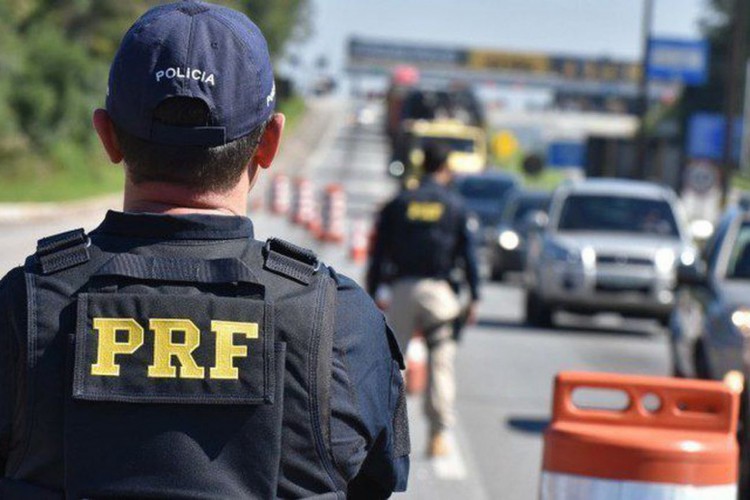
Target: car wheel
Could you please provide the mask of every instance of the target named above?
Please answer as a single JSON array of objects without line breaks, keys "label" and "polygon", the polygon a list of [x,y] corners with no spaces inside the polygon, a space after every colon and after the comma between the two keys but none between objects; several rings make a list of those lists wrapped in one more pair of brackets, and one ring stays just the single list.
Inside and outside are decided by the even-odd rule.
[{"label": "car wheel", "polygon": [[710,379],[710,376],[705,348],[701,342],[697,341],[695,345],[694,358],[694,364],[696,373],[696,377],[700,379]]},{"label": "car wheel", "polygon": [[665,316],[661,316],[656,318],[660,326],[664,328],[668,328],[670,325],[671,315],[667,315]]},{"label": "car wheel", "polygon": [[526,296],[526,322],[533,327],[548,328],[553,326],[553,309],[536,294],[536,293],[529,291]]}]

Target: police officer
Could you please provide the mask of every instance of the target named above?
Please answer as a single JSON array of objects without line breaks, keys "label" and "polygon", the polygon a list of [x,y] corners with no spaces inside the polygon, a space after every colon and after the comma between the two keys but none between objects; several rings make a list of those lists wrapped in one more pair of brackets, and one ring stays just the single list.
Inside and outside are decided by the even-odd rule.
[{"label": "police officer", "polygon": [[425,177],[417,189],[404,191],[384,207],[380,215],[376,231],[377,237],[367,277],[367,286],[369,294],[376,296],[379,286],[386,281],[391,281],[392,293],[388,316],[401,345],[405,346],[416,331],[424,334],[429,350],[429,386],[425,407],[430,425],[429,454],[435,456],[443,455],[449,452],[445,433],[454,423],[455,378],[454,367],[456,344],[454,333],[454,322],[462,313],[461,303],[450,283],[451,274],[458,267],[463,267],[471,298],[471,302],[466,313],[467,323],[473,323],[476,315],[476,304],[479,298],[476,256],[467,212],[461,199],[448,189],[452,174],[448,166],[449,151],[444,145],[433,143],[426,146],[424,165]]},{"label": "police officer", "polygon": [[311,252],[281,240],[257,241],[246,213],[247,195],[261,169],[269,168],[277,151],[285,119],[274,111],[276,93],[266,42],[257,27],[245,16],[227,8],[188,0],[151,9],[126,33],[111,69],[105,110],[96,110],[93,122],[106,152],[114,163],[125,162],[125,213],[111,212],[90,235],[80,229],[40,240],[36,253],[0,283],[0,499],[122,498],[382,498],[406,487],[409,445],[400,368],[404,365],[396,342],[370,298],[350,280],[320,263]]}]

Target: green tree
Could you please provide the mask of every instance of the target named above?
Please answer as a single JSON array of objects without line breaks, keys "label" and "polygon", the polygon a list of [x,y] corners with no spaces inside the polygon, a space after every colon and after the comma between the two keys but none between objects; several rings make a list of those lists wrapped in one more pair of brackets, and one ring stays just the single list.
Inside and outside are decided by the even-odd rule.
[{"label": "green tree", "polygon": [[[88,162],[95,142],[90,129],[90,112],[102,103],[105,95],[108,67],[124,33],[136,18],[150,6],[167,2],[152,0],[0,0],[0,175],[6,181],[19,171],[25,173],[32,164],[35,171],[75,169]],[[286,42],[305,24],[308,0],[225,0],[219,2],[245,12],[256,22],[267,37],[272,55],[280,56]]]},{"label": "green tree", "polygon": [[[688,88],[683,101],[684,111],[688,115],[698,111],[722,112],[726,104],[726,91],[731,57],[732,15],[737,1],[747,1],[745,0],[711,0],[709,14],[702,20],[702,30],[710,44],[710,54],[709,77],[707,83],[700,87]],[[750,25],[744,27],[746,44],[744,54],[750,54]]]}]

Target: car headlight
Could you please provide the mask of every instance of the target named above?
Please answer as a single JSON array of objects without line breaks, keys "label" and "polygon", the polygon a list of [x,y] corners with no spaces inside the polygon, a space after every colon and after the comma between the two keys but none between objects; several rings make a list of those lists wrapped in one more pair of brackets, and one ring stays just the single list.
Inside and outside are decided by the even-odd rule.
[{"label": "car headlight", "polygon": [[654,258],[655,265],[658,271],[662,273],[667,273],[671,272],[674,268],[675,260],[675,253],[670,249],[666,248],[662,248],[657,251]]},{"label": "car headlight", "polygon": [[594,249],[589,246],[585,246],[581,251],[581,259],[583,263],[586,267],[594,267],[596,264],[596,253]]},{"label": "car headlight", "polygon": [[520,244],[520,239],[517,233],[513,231],[509,230],[505,230],[499,235],[498,240],[499,245],[504,249],[511,251],[516,249]]},{"label": "car headlight", "polygon": [[684,250],[681,254],[680,259],[681,264],[685,266],[693,266],[696,262],[696,254],[695,249],[689,248]]},{"label": "car headlight", "polygon": [[741,308],[734,311],[731,316],[731,322],[744,337],[750,337],[750,309]]},{"label": "car headlight", "polygon": [[705,240],[709,239],[712,235],[714,231],[714,225],[710,221],[706,220],[698,219],[700,220],[694,220],[690,225],[690,232],[695,240]]}]

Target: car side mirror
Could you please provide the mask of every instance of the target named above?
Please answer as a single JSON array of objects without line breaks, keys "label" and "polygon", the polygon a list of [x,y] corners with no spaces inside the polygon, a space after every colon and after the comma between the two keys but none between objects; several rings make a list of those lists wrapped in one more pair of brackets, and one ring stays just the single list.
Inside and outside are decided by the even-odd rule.
[{"label": "car side mirror", "polygon": [[690,264],[679,263],[677,267],[677,281],[679,286],[693,286],[704,287],[708,285],[708,275],[704,261],[699,259]]}]

